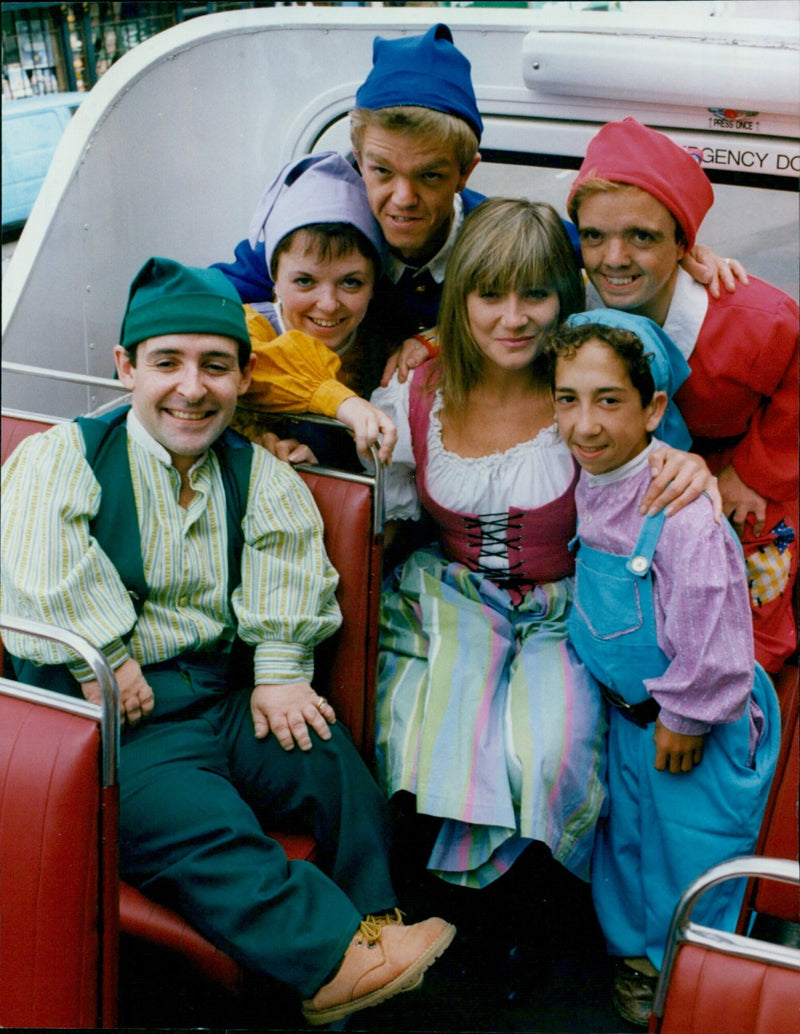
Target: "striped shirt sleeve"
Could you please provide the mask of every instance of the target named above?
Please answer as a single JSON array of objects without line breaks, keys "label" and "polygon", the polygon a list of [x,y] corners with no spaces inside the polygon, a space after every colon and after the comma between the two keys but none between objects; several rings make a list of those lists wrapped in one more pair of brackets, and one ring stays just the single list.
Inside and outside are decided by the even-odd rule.
[{"label": "striped shirt sleeve", "polygon": [[[83,454],[82,436],[77,424],[63,424],[24,440],[2,468],[2,609],[12,614],[65,627],[81,635],[102,650],[114,668],[126,659],[129,652],[121,640],[135,623],[135,610],[114,567],[89,533],[89,523],[99,507],[100,488]],[[10,633],[5,636],[9,651],[39,664],[68,663],[74,675],[83,681],[91,677],[91,670],[63,646]]]},{"label": "striped shirt sleeve", "polygon": [[339,577],[324,551],[321,518],[309,490],[289,464],[279,461],[259,446],[255,446],[247,515],[243,523],[245,544],[242,559],[242,585],[233,593],[233,604],[238,622],[238,634],[247,643],[254,646],[256,684],[310,680],[313,676],[313,648],[340,627],[341,615],[335,595]]}]

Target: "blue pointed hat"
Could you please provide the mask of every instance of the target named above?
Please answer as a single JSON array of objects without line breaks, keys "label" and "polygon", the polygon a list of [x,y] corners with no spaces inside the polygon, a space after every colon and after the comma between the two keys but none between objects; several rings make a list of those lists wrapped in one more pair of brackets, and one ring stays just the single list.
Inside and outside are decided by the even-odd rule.
[{"label": "blue pointed hat", "polygon": [[434,26],[423,35],[393,39],[375,38],[373,46],[373,68],[356,94],[356,107],[372,110],[408,105],[428,108],[456,116],[466,121],[480,141],[483,127],[472,82],[470,61],[454,45],[451,31],[447,25],[441,23]]},{"label": "blue pointed hat", "polygon": [[571,315],[566,321],[566,325],[571,327],[586,324],[599,324],[629,331],[635,334],[642,343],[645,354],[650,360],[650,366],[656,390],[665,392],[670,400],[657,430],[658,438],[673,447],[685,450],[691,448],[692,440],[684,420],[673,400],[673,396],[691,373],[688,363],[672,339],[654,322],[648,318],[613,309],[601,308]]}]

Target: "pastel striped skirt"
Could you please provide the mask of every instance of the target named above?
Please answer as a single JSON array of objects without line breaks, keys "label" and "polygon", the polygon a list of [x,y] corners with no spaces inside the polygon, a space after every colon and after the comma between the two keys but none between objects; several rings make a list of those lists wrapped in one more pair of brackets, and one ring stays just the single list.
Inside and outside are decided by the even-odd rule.
[{"label": "pastel striped skirt", "polygon": [[567,641],[565,620],[570,603],[570,579],[537,586],[518,601],[490,580],[460,564],[448,562],[435,547],[418,550],[387,579],[381,607],[377,737],[377,773],[388,796],[404,789],[416,795],[417,811],[444,819],[427,867],[449,882],[474,887],[485,886],[504,873],[531,840],[546,842],[556,860],[587,881],[596,825],[605,799],[606,725],[598,687]]}]

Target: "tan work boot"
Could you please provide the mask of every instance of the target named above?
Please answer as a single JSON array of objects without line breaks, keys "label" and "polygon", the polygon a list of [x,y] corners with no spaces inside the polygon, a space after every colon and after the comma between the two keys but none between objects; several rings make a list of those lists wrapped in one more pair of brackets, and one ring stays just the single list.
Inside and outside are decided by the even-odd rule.
[{"label": "tan work boot", "polygon": [[367,917],[361,924],[345,952],[341,966],[332,980],[321,987],[314,997],[302,1003],[303,1016],[312,1025],[329,1024],[353,1012],[376,1005],[399,993],[413,989],[421,984],[424,973],[450,944],[456,932],[455,927],[439,918],[433,918],[408,926],[403,924],[398,912],[392,917]]}]

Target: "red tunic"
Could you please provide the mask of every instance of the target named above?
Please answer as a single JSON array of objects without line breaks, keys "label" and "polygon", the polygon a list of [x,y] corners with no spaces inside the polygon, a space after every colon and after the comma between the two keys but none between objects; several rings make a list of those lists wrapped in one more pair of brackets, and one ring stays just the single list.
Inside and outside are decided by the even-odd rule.
[{"label": "red tunic", "polygon": [[764,534],[756,540],[750,525],[742,543],[748,560],[757,658],[768,671],[776,671],[797,646],[791,596],[797,567],[798,483],[798,303],[778,289],[752,276],[748,287],[738,285],[734,294],[723,291],[719,299],[708,296],[708,309],[689,360],[692,373],[674,398],[695,441],[695,449],[705,456],[714,474],[731,462],[742,481],[768,500]]}]

